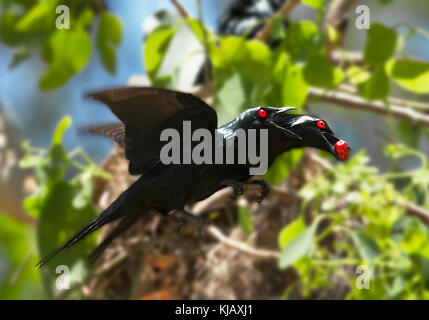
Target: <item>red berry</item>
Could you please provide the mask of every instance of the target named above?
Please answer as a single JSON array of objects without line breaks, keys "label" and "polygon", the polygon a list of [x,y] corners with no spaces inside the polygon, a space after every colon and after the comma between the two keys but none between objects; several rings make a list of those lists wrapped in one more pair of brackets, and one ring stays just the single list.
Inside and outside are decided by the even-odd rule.
[{"label": "red berry", "polygon": [[348,159],[349,155],[349,149],[346,141],[342,140],[340,140],[335,143],[334,148],[338,156],[340,161],[344,161]]}]

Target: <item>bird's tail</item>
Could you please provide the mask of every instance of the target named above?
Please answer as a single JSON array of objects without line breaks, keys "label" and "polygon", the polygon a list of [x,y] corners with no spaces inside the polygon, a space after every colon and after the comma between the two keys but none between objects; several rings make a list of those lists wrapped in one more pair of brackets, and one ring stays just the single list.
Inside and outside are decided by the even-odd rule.
[{"label": "bird's tail", "polygon": [[142,212],[142,211],[135,208],[132,204],[136,189],[136,182],[131,187],[121,194],[121,196],[117,199],[104,211],[97,217],[79,231],[62,246],[54,250],[42,259],[36,266],[36,267],[40,268],[52,258],[61,252],[71,247],[75,244],[106,224],[124,216],[125,217],[118,227],[97,247],[91,256],[91,259],[94,260],[114,238],[121,232],[130,227],[132,223],[136,221]]}]

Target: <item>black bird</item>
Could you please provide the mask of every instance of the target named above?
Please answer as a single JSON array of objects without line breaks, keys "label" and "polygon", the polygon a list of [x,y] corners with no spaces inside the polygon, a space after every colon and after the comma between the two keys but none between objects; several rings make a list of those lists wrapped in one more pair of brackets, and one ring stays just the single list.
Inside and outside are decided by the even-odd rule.
[{"label": "black bird", "polygon": [[[346,160],[348,156],[348,148],[346,143],[336,137],[325,121],[311,115],[296,115],[287,113],[291,108],[258,107],[246,110],[235,119],[217,129],[217,116],[215,110],[198,98],[190,94],[163,89],[144,87],[124,87],[88,94],[94,99],[105,103],[122,122],[93,128],[92,132],[108,137],[125,146],[126,157],[129,161],[129,173],[141,176],[106,209],[102,213],[59,248],[55,250],[38,263],[39,267],[60,252],[70,247],[107,223],[123,218],[119,225],[112,232],[91,254],[90,258],[93,262],[114,238],[124,231],[150,210],[155,210],[165,215],[174,210],[181,212],[187,217],[193,216],[184,211],[184,205],[202,200],[224,187],[229,185],[233,187],[235,192],[239,193],[243,183],[251,177],[249,170],[251,166],[248,162],[241,164],[163,164],[160,158],[160,151],[166,142],[160,141],[160,133],[167,128],[173,128],[182,133],[183,121],[191,121],[193,131],[200,128],[207,129],[214,138],[217,133],[225,142],[233,139],[235,150],[238,144],[234,137],[238,130],[261,129],[268,129],[268,166],[274,161],[275,157],[292,148],[312,147],[330,152],[337,160]],[[258,201],[262,201],[267,193],[269,187],[262,183],[265,188]]]}]

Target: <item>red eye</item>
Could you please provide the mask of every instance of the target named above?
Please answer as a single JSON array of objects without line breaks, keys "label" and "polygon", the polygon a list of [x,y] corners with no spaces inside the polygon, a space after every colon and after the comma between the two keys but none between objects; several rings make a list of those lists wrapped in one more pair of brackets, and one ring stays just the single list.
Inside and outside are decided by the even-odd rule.
[{"label": "red eye", "polygon": [[326,127],[326,123],[322,120],[319,120],[317,123],[317,127],[321,129],[324,129]]},{"label": "red eye", "polygon": [[258,111],[258,115],[262,118],[266,118],[267,114],[267,112],[265,110],[261,109]]}]

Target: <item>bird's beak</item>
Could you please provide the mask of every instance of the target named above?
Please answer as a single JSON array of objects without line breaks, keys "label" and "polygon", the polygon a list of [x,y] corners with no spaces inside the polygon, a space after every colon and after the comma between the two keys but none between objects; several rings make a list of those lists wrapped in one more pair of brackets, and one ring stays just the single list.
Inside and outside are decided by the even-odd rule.
[{"label": "bird's beak", "polygon": [[293,132],[276,124],[272,121],[274,114],[283,113],[292,110],[297,110],[297,108],[291,107],[285,107],[275,110],[275,111],[271,116],[269,122],[270,125],[278,129],[283,132],[286,136],[291,137],[298,140],[302,140],[302,137],[301,137]]},{"label": "bird's beak", "polygon": [[284,108],[280,108],[274,113],[282,113],[292,110],[297,110],[297,108],[293,107],[282,107]]},{"label": "bird's beak", "polygon": [[340,161],[344,161],[348,159],[349,155],[350,147],[348,147],[347,143],[343,140],[338,139],[334,134],[328,132],[324,132],[320,134],[322,135],[322,137],[326,144],[328,150],[336,159]]}]

